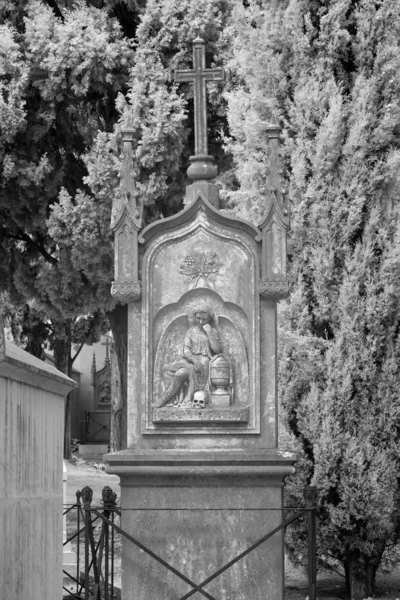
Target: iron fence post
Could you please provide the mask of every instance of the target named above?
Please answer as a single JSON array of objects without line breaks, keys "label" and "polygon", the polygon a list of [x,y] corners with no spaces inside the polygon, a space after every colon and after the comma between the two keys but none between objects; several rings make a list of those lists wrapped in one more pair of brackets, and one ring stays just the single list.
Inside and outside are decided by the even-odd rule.
[{"label": "iron fence post", "polygon": [[[110,515],[115,509],[116,500],[117,494],[113,492],[109,486],[105,486],[102,491],[102,497],[104,509],[104,515],[108,520],[110,517]],[[105,600],[109,600],[109,526],[107,522],[103,522],[104,531],[105,535]],[[111,552],[113,555],[114,549],[112,545]],[[113,578],[113,572],[112,575]]]},{"label": "iron fence post", "polygon": [[80,594],[81,589],[80,584],[81,579],[80,576],[80,520],[81,500],[80,502],[81,495],[81,491],[77,489],[76,493],[77,517],[77,529],[78,533],[77,540],[77,565],[76,580],[80,583],[76,583],[76,595]]},{"label": "iron fence post", "polygon": [[113,600],[114,596],[114,547],[115,549],[114,530],[115,510],[113,510],[111,514],[112,529],[111,532],[111,544],[112,548],[111,561],[111,597]]},{"label": "iron fence post", "polygon": [[89,600],[89,552],[90,538],[91,508],[91,504],[93,496],[93,492],[90,487],[86,486],[81,490],[81,495],[83,502],[85,521],[85,600]]},{"label": "iron fence post", "polygon": [[309,600],[316,600],[316,573],[317,569],[316,542],[316,513],[317,489],[312,486],[307,486],[304,491],[305,504],[307,509],[308,531],[308,576],[309,596]]}]

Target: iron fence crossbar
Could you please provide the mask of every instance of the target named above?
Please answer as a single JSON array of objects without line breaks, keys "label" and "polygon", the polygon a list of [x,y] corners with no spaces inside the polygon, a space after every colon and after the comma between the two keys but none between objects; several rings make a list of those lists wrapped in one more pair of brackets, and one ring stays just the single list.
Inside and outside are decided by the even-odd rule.
[{"label": "iron fence crossbar", "polygon": [[[103,505],[96,507],[91,506],[93,494],[92,489],[87,486],[77,493],[77,503],[67,509],[63,514],[68,514],[73,508],[77,508],[77,532],[68,538],[64,545],[77,537],[77,573],[75,577],[66,571],[62,571],[77,585],[75,598],[80,598],[84,588],[84,600],[113,600],[114,582],[114,546],[115,532],[121,535],[192,588],[189,592],[179,598],[179,600],[187,600],[197,593],[210,600],[217,599],[203,588],[213,581],[270,538],[304,515],[307,519],[308,527],[308,576],[310,600],[316,600],[316,526],[315,489],[308,488],[308,497],[305,493],[306,507],[260,507],[256,510],[281,511],[280,524],[263,536],[200,583],[196,584],[188,577],[142,543],[115,524],[115,515],[121,516],[123,511],[157,510],[150,508],[116,508],[116,495],[108,486],[103,489]],[[79,568],[80,562],[79,556],[80,538],[84,531],[84,556],[85,570],[84,577],[81,577]],[[251,509],[231,507],[205,509],[215,511],[246,511]],[[194,511],[193,507],[189,508],[163,507],[163,511],[189,510]],[[99,519],[102,525],[99,537],[95,536],[96,527],[92,527]],[[294,511],[285,520],[284,511]],[[90,583],[90,571],[94,577]],[[73,594],[67,588],[63,587],[72,596]],[[81,518],[84,526],[80,525]]]},{"label": "iron fence crossbar", "polygon": [[[279,512],[294,510],[301,511],[301,513],[313,512],[314,508],[300,507],[293,507],[289,506],[289,507],[274,508],[266,507],[247,508],[241,507],[209,508],[201,507],[197,508],[189,507],[174,507],[152,508],[148,507],[132,508],[125,508],[113,509],[113,512],[121,516],[121,512],[132,511],[139,511],[144,512],[148,511],[159,512],[175,512],[188,511],[193,512],[197,511],[206,512],[213,512],[224,511],[228,512],[233,511],[252,512],[250,511],[258,512],[263,511],[274,512],[281,511]],[[96,509],[100,510],[104,507],[91,507],[90,510]]]},{"label": "iron fence crossbar", "polygon": [[[96,418],[91,415],[90,411],[87,411],[89,415],[89,417],[87,425],[87,432],[86,441],[90,440],[92,438],[96,435],[100,433],[104,430],[109,431],[111,430],[111,421],[104,423],[102,423],[96,419]],[[93,433],[89,433],[92,422],[93,422],[100,426],[100,429],[99,429]]]},{"label": "iron fence crossbar", "polygon": [[[248,548],[215,572],[215,573],[202,582],[201,581],[200,587],[204,586],[211,582],[228,569],[262,544],[274,535],[283,529],[303,514],[299,512],[277,527],[254,543]],[[178,600],[186,600],[196,592],[192,590]]]},{"label": "iron fence crossbar", "polygon": [[[201,507],[197,508],[189,507],[170,507],[154,508],[150,507],[128,508],[121,507],[109,509],[112,512],[121,516],[121,513],[127,511],[139,511],[174,512],[188,511],[193,512],[197,511],[206,512],[219,512],[217,511],[225,512],[236,511],[249,512],[253,511],[254,512],[266,511],[271,512],[281,512],[295,510],[302,513],[309,513],[316,509],[312,507],[288,506],[282,507],[258,507],[254,508],[250,507],[223,507],[219,508],[211,507],[213,508]],[[68,510],[62,513],[65,515],[74,508],[79,508],[83,510],[81,505],[76,504],[69,506]],[[99,510],[104,510],[103,506],[100,505],[96,506],[90,506],[90,511]]]},{"label": "iron fence crossbar", "polygon": [[[67,545],[69,543],[85,531],[85,527],[83,527],[77,531],[63,542],[63,546]],[[94,523],[100,518],[96,517],[97,518],[93,520],[92,523]]]},{"label": "iron fence crossbar", "polygon": [[[76,583],[79,587],[78,596],[80,592],[84,586],[82,584],[79,580],[70,573],[64,569],[63,570],[63,574],[64,574],[70,579]],[[64,589],[72,596],[76,596],[75,592],[73,592],[69,590],[64,585],[63,588]],[[92,595],[94,595],[92,591],[90,589],[89,592]]]}]

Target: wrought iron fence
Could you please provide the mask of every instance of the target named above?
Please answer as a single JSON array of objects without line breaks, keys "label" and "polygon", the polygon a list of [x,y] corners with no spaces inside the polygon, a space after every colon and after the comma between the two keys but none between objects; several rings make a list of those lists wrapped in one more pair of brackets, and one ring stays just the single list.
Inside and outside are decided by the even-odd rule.
[{"label": "wrought iron fence", "polygon": [[[111,412],[103,411],[85,411],[85,443],[98,442],[98,436],[105,440],[110,437],[111,431]],[[105,422],[97,420],[98,415],[100,415],[108,420]]]},{"label": "wrought iron fence", "polygon": [[119,524],[122,509],[115,504],[117,496],[108,486],[102,489],[102,507],[92,507],[93,491],[87,486],[76,493],[77,503],[64,508],[64,515],[73,515],[76,520],[76,531],[67,537],[64,546],[73,542],[76,548],[77,564],[74,572],[63,571],[72,585],[64,588],[64,598],[92,600],[115,600],[120,597],[119,590],[115,585],[115,559],[118,542],[122,536],[193,588],[178,600],[186,600],[198,592],[209,600],[217,600],[203,588],[274,535],[305,515],[307,519],[308,543],[308,590],[309,600],[316,600],[316,573],[317,569],[316,556],[316,490],[310,487],[305,489],[305,507],[285,507],[281,509],[263,509],[267,510],[279,510],[290,515],[283,518],[282,523],[263,536],[199,584],[195,583],[183,573],[168,563],[154,552],[121,528]]}]

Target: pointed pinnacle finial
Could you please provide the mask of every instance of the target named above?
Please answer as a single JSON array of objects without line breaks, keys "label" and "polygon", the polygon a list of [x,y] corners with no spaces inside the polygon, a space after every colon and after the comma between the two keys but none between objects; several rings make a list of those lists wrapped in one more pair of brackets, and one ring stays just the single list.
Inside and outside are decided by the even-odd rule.
[{"label": "pointed pinnacle finial", "polygon": [[195,38],[193,41],[193,43],[200,43],[204,44],[204,40],[201,34],[201,30],[200,26],[198,26],[194,28]]},{"label": "pointed pinnacle finial", "polygon": [[266,127],[266,131],[269,138],[279,138],[281,133],[281,128],[279,124],[278,120],[274,112],[273,112],[270,120]]}]

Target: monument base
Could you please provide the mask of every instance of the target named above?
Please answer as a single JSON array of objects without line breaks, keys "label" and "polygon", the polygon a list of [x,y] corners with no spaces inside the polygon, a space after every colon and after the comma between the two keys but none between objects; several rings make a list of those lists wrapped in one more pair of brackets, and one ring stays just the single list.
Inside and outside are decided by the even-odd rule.
[{"label": "monument base", "polygon": [[214,408],[229,408],[231,404],[231,397],[230,393],[226,392],[228,393],[211,393],[211,406]]},{"label": "monument base", "polygon": [[121,528],[182,575],[174,573],[132,542],[123,537],[122,546],[122,600],[137,598],[141,600],[179,600],[198,586],[205,590],[206,596],[198,590],[189,596],[197,600],[206,597],[218,600],[284,600],[284,563],[283,530],[277,532],[223,572],[217,573],[282,523],[283,490],[284,478],[294,472],[295,455],[274,450],[254,451],[225,450],[199,451],[142,451],[126,450],[104,456],[107,472],[121,476]]},{"label": "monument base", "polygon": [[169,407],[155,408],[153,412],[153,423],[177,423],[181,424],[187,422],[192,422],[210,424],[217,422],[230,423],[228,422],[241,423],[247,423],[249,419],[249,406],[239,404],[235,406],[218,407],[212,406],[201,409],[195,408],[181,408]]}]

